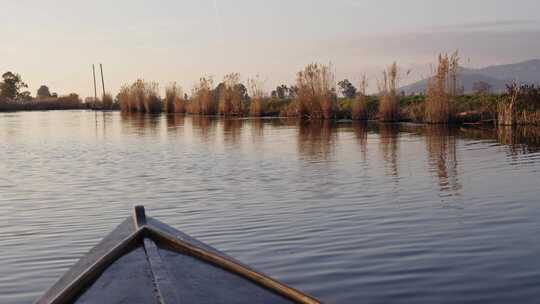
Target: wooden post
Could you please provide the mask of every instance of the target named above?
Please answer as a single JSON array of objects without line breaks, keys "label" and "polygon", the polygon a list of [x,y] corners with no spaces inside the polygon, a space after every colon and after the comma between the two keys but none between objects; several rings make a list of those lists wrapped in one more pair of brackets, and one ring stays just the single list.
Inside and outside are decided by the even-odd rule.
[{"label": "wooden post", "polygon": [[94,87],[94,109],[96,106],[97,98],[97,94],[96,79],[95,70],[95,66],[96,65],[92,64],[93,75]]},{"label": "wooden post", "polygon": [[144,206],[140,205],[135,205],[133,211],[133,217],[135,228],[135,229],[139,229],[146,225],[146,219],[145,210]]},{"label": "wooden post", "polygon": [[103,71],[102,65],[100,62],[100,67],[102,82],[103,96],[105,96],[105,88],[104,84]]}]

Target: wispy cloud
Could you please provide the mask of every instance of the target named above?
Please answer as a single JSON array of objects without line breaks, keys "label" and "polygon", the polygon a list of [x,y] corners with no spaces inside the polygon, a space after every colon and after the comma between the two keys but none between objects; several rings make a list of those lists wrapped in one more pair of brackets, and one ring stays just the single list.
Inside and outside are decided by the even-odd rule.
[{"label": "wispy cloud", "polygon": [[525,27],[538,26],[540,22],[540,20],[492,20],[494,21],[476,22],[447,25],[434,26],[432,29],[439,30],[468,30],[477,30],[488,29],[492,30],[497,29],[513,29]]}]

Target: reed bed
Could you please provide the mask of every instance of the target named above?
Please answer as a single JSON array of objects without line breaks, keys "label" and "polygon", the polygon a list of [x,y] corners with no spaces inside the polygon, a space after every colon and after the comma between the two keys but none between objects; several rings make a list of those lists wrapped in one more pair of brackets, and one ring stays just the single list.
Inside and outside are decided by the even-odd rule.
[{"label": "reed bed", "polygon": [[193,88],[192,93],[192,97],[191,101],[187,104],[186,109],[189,114],[211,115],[215,115],[217,112],[217,106],[214,100],[212,92],[213,82],[212,78],[208,77],[202,77],[197,85]]},{"label": "reed bed", "polygon": [[367,81],[367,77],[364,75],[361,80],[359,86],[357,95],[352,105],[351,110],[351,118],[354,120],[368,120],[367,99],[366,91],[368,82]]},{"label": "reed bed", "polygon": [[78,94],[72,92],[71,94],[58,97],[50,97],[44,98],[34,99],[27,101],[22,101],[0,100],[0,111],[31,111],[38,110],[36,111],[47,110],[62,110],[85,109],[88,105],[83,103]]},{"label": "reed bed", "polygon": [[[335,84],[335,78],[332,65],[324,65],[313,63],[305,67],[303,71],[298,72],[296,82],[297,91],[296,92],[296,116],[311,119],[329,119],[334,117],[337,109],[337,100]],[[291,113],[291,108],[286,111]]]},{"label": "reed bed", "polygon": [[400,111],[399,98],[397,94],[398,82],[399,82],[398,75],[398,70],[397,63],[395,62],[387,68],[383,73],[383,78],[381,82],[379,82],[379,120],[386,122],[394,122],[399,121],[400,117]]},{"label": "reed bed", "polygon": [[533,85],[518,85],[515,81],[512,85],[507,85],[507,92],[501,99],[497,105],[497,124],[500,126],[527,125],[540,125],[540,88]]},{"label": "reed bed", "polygon": [[185,104],[182,87],[173,82],[168,85],[165,90],[165,98],[163,104],[163,112],[170,113],[185,113]]},{"label": "reed bed", "polygon": [[427,123],[440,124],[446,124],[450,121],[452,113],[451,110],[451,99],[457,95],[457,84],[459,65],[459,57],[457,51],[449,57],[448,54],[442,55],[441,53],[438,58],[438,65],[434,76],[428,79],[425,104],[425,117],[424,121]]},{"label": "reed bed", "polygon": [[161,99],[159,96],[159,87],[157,83],[153,82],[148,82],[139,79],[131,85],[123,85],[118,95],[118,99],[121,111],[126,112],[156,113],[162,112],[162,104]]},{"label": "reed bed", "polygon": [[512,126],[517,124],[517,112],[518,100],[520,93],[520,88],[515,81],[512,85],[508,86],[508,94],[506,98],[504,98],[498,103],[497,108],[498,115],[497,120],[497,124],[500,126]]},{"label": "reed bed", "polygon": [[266,99],[266,94],[263,89],[264,85],[264,80],[263,82],[258,75],[254,78],[247,80],[249,94],[251,98],[249,112],[250,116],[255,117],[259,117],[263,115],[263,104],[265,97]]},{"label": "reed bed", "polygon": [[218,93],[219,99],[219,114],[227,116],[232,115],[241,115],[242,113],[241,95],[239,91],[240,78],[240,74],[236,73],[226,74],[223,80],[223,85],[220,89]]},{"label": "reed bed", "polygon": [[191,96],[184,95],[181,87],[174,82],[165,87],[165,98],[161,100],[158,83],[141,80],[122,86],[116,98],[116,104],[110,94],[104,94],[99,102],[88,97],[84,104],[76,94],[58,98],[50,97],[33,99],[28,92],[24,92],[15,97],[7,97],[0,101],[0,111],[94,108],[92,109],[119,109],[124,113],[136,112],[141,113],[185,113],[198,115],[249,116],[258,117],[267,115],[293,117],[310,120],[325,120],[337,118],[351,118],[357,122],[377,118],[384,122],[411,121],[433,124],[447,124],[451,122],[473,124],[494,123],[500,125],[540,125],[540,88],[515,84],[509,86],[507,94],[491,94],[487,88],[475,90],[475,94],[463,94],[459,83],[460,59],[457,52],[450,54],[439,54],[437,66],[428,80],[425,94],[406,96],[398,92],[400,77],[400,72],[395,62],[383,71],[383,77],[378,82],[378,94],[368,95],[366,91],[368,83],[366,76],[362,77],[357,89],[349,86],[350,90],[346,97],[337,99],[334,66],[315,63],[306,66],[297,74],[294,85],[280,85],[269,95],[263,90],[264,84],[258,76],[243,84],[238,73],[228,73],[216,87],[211,77],[202,77],[193,88]]}]

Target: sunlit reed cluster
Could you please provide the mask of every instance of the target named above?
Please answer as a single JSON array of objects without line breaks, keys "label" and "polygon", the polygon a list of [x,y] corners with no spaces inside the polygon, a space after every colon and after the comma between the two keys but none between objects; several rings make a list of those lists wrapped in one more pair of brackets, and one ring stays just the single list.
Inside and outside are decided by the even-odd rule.
[{"label": "sunlit reed cluster", "polygon": [[441,53],[438,58],[438,65],[434,76],[429,79],[427,84],[425,106],[425,122],[430,123],[448,123],[451,118],[451,105],[452,99],[457,95],[458,87],[457,83],[459,67],[459,57],[457,51],[449,57],[448,54],[443,55]]},{"label": "sunlit reed cluster", "polygon": [[400,110],[399,97],[397,92],[399,80],[398,70],[397,63],[395,62],[387,68],[383,73],[383,77],[379,84],[379,120],[386,122],[394,122],[400,120]]},{"label": "sunlit reed cluster", "polygon": [[296,82],[297,91],[296,94],[296,115],[302,117],[312,119],[328,119],[333,118],[337,107],[337,99],[335,87],[335,77],[332,65],[323,65],[314,63],[309,65],[302,71],[298,72]]},{"label": "sunlit reed cluster", "polygon": [[357,95],[352,105],[351,110],[351,118],[354,120],[368,120],[367,99],[366,91],[368,83],[367,82],[367,77],[364,75],[361,80],[359,86],[358,90]]},{"label": "sunlit reed cluster", "polygon": [[124,112],[160,113],[162,109],[162,103],[159,94],[159,87],[157,83],[153,82],[147,82],[143,80],[138,80],[131,85],[122,87],[118,95],[119,108]]},{"label": "sunlit reed cluster", "polygon": [[258,75],[254,78],[248,79],[247,84],[248,91],[251,98],[249,113],[250,116],[254,117],[258,117],[263,115],[263,103],[266,96],[264,89],[264,81],[262,81]]}]

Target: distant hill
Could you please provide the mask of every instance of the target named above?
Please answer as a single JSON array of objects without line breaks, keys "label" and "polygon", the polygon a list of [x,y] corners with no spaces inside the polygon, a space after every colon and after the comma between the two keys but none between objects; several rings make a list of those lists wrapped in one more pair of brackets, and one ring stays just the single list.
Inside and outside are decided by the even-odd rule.
[{"label": "distant hill", "polygon": [[[513,64],[498,65],[490,66],[484,68],[476,69],[462,68],[459,75],[459,81],[461,86],[462,84],[466,93],[471,93],[474,84],[478,81],[482,81],[491,85],[493,92],[500,92],[505,91],[506,85],[515,80],[520,83],[535,84],[540,85],[540,60],[536,59]],[[425,79],[403,87],[400,89],[407,94],[424,93],[426,89],[427,79]]]}]

